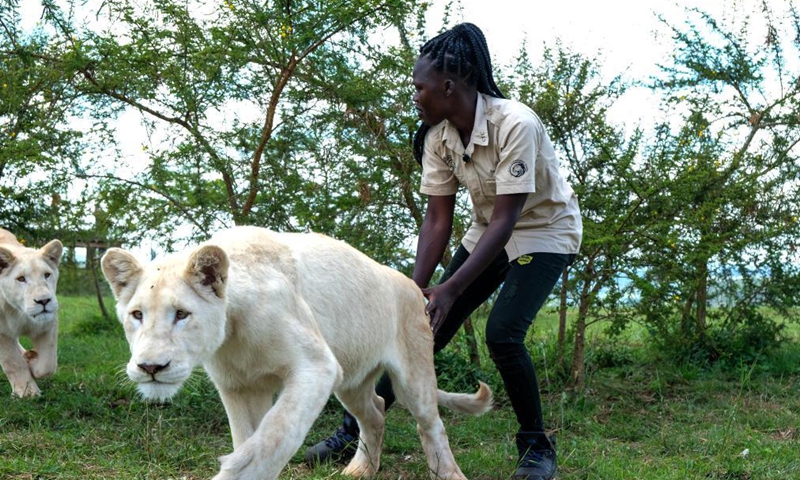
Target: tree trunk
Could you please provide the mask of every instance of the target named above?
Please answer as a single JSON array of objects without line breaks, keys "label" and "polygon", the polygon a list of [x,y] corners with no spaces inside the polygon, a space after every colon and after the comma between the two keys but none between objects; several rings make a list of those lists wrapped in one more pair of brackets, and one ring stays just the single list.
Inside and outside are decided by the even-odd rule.
[{"label": "tree trunk", "polygon": [[707,262],[704,260],[699,269],[698,275],[697,304],[696,325],[698,330],[698,334],[702,337],[705,336],[707,325],[707,313],[708,291],[708,269]]},{"label": "tree trunk", "polygon": [[579,391],[583,390],[585,383],[585,341],[586,319],[584,309],[582,304],[575,326],[576,330],[575,337],[575,343],[573,351],[573,356],[571,370],[571,383],[574,390]]},{"label": "tree trunk", "polygon": [[559,316],[558,336],[557,341],[557,363],[563,370],[565,366],[565,359],[564,355],[565,351],[566,329],[567,317],[567,304],[568,282],[568,269],[565,269],[562,274],[560,295]]},{"label": "tree trunk", "polygon": [[[588,316],[590,304],[594,296],[585,286],[580,297],[577,318],[575,324],[575,342],[573,350],[573,355],[572,364],[570,372],[571,378],[571,385],[575,391],[580,391],[584,389],[585,383],[585,353],[586,339],[585,335],[586,329],[586,321]],[[591,268],[591,261],[589,267]]]},{"label": "tree trunk", "polygon": [[87,246],[87,267],[91,274],[95,289],[99,308],[104,319],[109,322],[113,321],[108,312],[104,304],[100,281],[96,270],[94,258],[95,254],[95,248]]},{"label": "tree trunk", "polygon": [[473,324],[469,316],[464,323],[463,326],[466,338],[470,363],[476,367],[480,368],[481,365],[477,342]]}]

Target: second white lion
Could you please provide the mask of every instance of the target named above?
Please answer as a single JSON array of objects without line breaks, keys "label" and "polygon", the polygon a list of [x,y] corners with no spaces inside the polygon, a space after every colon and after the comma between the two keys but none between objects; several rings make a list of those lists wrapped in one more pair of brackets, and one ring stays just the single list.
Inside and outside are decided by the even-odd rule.
[{"label": "second white lion", "polygon": [[[60,240],[53,240],[40,249],[26,247],[10,232],[0,228],[0,364],[11,385],[13,394],[20,397],[30,397],[40,395],[40,390],[35,380],[53,374],[57,367],[58,302],[56,294],[59,271],[58,267],[63,248]],[[23,335],[31,338],[34,348],[27,350],[18,342]]]},{"label": "second white lion", "polygon": [[416,420],[432,478],[465,479],[453,457],[436,405],[471,414],[482,414],[491,407],[491,391],[483,383],[476,394],[453,394],[437,390],[433,361],[433,342],[421,292],[412,281],[400,273],[379,264],[344,243],[318,234],[277,233],[254,227],[239,227],[216,234],[210,241],[187,252],[142,265],[128,252],[111,248],[102,259],[102,269],[117,299],[117,312],[132,350],[126,372],[146,398],[165,399],[174,396],[197,364],[202,364],[219,391],[228,416],[235,451],[224,458],[217,479],[275,479],[299,447],[332,393],[357,417],[361,432],[358,452],[343,473],[364,478],[375,474],[379,466],[384,429],[383,400],[374,393],[374,382],[384,369],[391,375],[398,400],[410,410]]}]

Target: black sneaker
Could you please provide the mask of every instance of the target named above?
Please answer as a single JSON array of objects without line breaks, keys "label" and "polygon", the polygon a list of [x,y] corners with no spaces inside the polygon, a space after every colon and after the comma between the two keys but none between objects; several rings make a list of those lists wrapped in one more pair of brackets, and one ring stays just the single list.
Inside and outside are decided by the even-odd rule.
[{"label": "black sneaker", "polygon": [[519,433],[517,437],[516,441],[520,457],[518,467],[515,473],[511,478],[514,480],[552,480],[555,476],[557,468],[557,459],[553,439],[548,437],[542,433],[529,434]]},{"label": "black sneaker", "polygon": [[358,447],[358,435],[350,432],[343,427],[339,427],[333,435],[311,447],[306,451],[305,458],[305,462],[311,466],[329,462],[338,463],[347,463],[355,454]]},{"label": "black sneaker", "polygon": [[554,478],[556,473],[557,468],[556,452],[549,450],[543,451],[530,451],[523,456],[515,473],[511,478],[515,480],[550,480]]}]

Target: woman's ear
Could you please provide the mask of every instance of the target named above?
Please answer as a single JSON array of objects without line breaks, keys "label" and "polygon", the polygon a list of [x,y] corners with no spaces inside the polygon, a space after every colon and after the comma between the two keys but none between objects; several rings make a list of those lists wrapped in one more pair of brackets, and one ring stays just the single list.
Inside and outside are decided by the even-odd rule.
[{"label": "woman's ear", "polygon": [[455,88],[455,82],[451,79],[447,78],[444,82],[444,90],[445,96],[449,96],[454,92]]}]

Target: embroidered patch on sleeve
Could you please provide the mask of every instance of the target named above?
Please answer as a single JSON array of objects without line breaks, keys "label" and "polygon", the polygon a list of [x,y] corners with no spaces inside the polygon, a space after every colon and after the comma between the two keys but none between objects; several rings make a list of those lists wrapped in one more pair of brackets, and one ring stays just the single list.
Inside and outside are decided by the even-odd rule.
[{"label": "embroidered patch on sleeve", "polygon": [[520,159],[513,161],[509,167],[509,173],[514,177],[518,178],[524,175],[528,171],[528,167],[523,160]]},{"label": "embroidered patch on sleeve", "polygon": [[517,261],[519,265],[526,265],[530,263],[532,261],[533,257],[530,255],[525,254],[520,256]]}]

